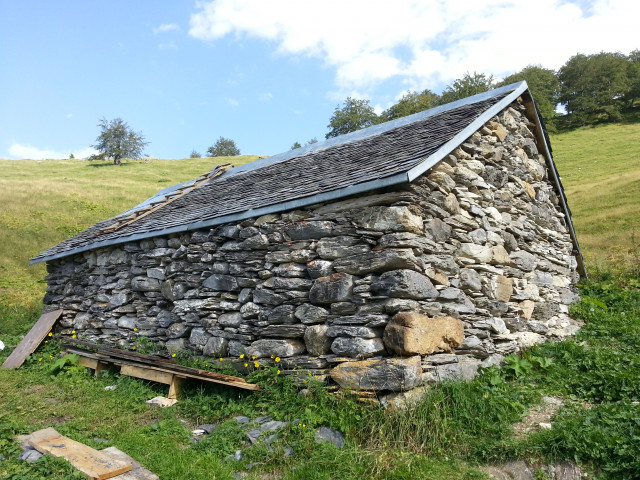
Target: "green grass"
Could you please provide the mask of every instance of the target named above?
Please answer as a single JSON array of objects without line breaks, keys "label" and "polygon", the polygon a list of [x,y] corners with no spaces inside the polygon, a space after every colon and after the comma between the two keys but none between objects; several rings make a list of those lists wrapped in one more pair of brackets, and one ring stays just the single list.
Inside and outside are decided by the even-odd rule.
[{"label": "green grass", "polygon": [[[640,123],[587,128],[552,136],[552,145],[588,268],[596,279],[581,288],[584,299],[573,312],[587,324],[575,339],[535,347],[521,356],[512,356],[503,370],[493,368],[471,383],[440,383],[429,390],[422,404],[405,411],[385,411],[342,397],[335,397],[312,382],[307,384],[308,396],[298,395],[301,388],[262,366],[248,378],[264,387],[258,394],[188,381],[177,406],[165,410],[146,405],[147,398],[166,394],[166,386],[119,376],[114,370],[97,379],[73,363],[53,372],[60,351],[54,342],[42,346],[19,371],[0,370],[0,477],[10,480],[83,478],[62,460],[47,458],[32,464],[16,461],[19,450],[12,437],[48,426],[98,449],[113,445],[135,457],[163,479],[232,478],[235,472],[246,471],[251,479],[273,474],[285,479],[485,479],[474,465],[516,457],[540,460],[575,459],[590,467],[598,479],[638,478],[640,452],[640,382],[640,275],[637,243],[633,233],[638,230]],[[8,348],[0,352],[0,364],[39,316],[44,288],[44,265],[29,267],[27,259],[98,221],[118,214],[168,186],[193,178],[230,159],[129,161],[121,167],[78,160],[34,161],[0,161],[0,304],[0,337]],[[246,448],[242,433],[231,419],[237,415],[270,415],[277,419],[302,421],[285,429],[273,448]],[[554,429],[515,439],[510,428],[544,395],[561,395],[567,402],[554,421]],[[347,445],[341,449],[313,442],[313,427],[329,425],[345,433]],[[218,431],[197,444],[189,438],[191,429],[199,423],[221,423]],[[246,455],[240,464],[224,462],[225,455],[244,448]],[[283,447],[292,445],[296,455],[283,459]],[[257,157],[238,157],[232,161],[242,164]],[[106,385],[118,385],[115,391],[104,391]],[[95,438],[108,438],[108,443],[96,443]]]},{"label": "green grass", "polygon": [[157,159],[126,161],[120,167],[108,162],[89,162],[81,160],[10,161],[0,160],[0,245],[0,303],[7,305],[33,305],[41,300],[44,290],[45,266],[41,264],[29,267],[29,259],[46,249],[76,234],[99,221],[119,214],[153,195],[161,189],[196,177],[207,172],[216,164],[231,162],[238,165],[255,160],[256,156],[229,157],[173,160],[161,160]]},{"label": "green grass", "polygon": [[632,256],[636,262],[640,261],[640,217],[639,213],[640,197],[640,123],[585,127],[569,132],[550,136],[555,159],[568,200],[581,249],[588,263],[592,265],[614,265],[622,258]]}]

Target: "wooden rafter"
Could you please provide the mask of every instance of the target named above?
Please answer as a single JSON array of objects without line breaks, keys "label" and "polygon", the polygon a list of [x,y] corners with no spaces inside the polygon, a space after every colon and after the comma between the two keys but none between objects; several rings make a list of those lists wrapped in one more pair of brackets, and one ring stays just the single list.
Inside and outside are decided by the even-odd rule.
[{"label": "wooden rafter", "polygon": [[175,191],[168,194],[162,199],[151,203],[147,206],[133,212],[125,217],[118,220],[101,230],[100,233],[110,233],[118,230],[138,221],[156,211],[160,209],[208,182],[212,179],[220,175],[233,166],[232,164],[226,164],[222,165],[216,165],[210,172],[195,179],[192,184],[180,188]]}]

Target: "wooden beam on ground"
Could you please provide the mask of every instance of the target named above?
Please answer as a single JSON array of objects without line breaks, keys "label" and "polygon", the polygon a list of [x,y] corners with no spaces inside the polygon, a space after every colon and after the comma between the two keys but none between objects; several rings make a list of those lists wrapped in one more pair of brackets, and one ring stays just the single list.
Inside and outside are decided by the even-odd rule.
[{"label": "wooden beam on ground", "polygon": [[145,468],[137,461],[115,447],[109,447],[99,451],[106,454],[107,454],[113,458],[124,461],[130,462],[132,465],[132,470],[112,478],[112,480],[158,480],[158,476]]},{"label": "wooden beam on ground", "polygon": [[[62,345],[67,352],[99,361],[103,363],[109,363],[121,366],[130,366],[155,372],[169,374],[179,378],[191,378],[204,381],[221,384],[243,389],[254,391],[260,390],[260,386],[248,382],[241,378],[183,366],[162,361],[158,364],[152,364],[155,357],[133,353],[80,341],[74,339],[71,343],[87,344],[99,351],[94,352],[81,348],[63,344],[72,339],[62,338]],[[140,378],[170,384],[174,383],[173,391],[179,391],[180,381],[170,382],[141,376]],[[169,378],[158,374],[157,378]],[[150,372],[149,377],[157,374]]]},{"label": "wooden beam on ground", "polygon": [[64,310],[60,309],[55,311],[46,313],[42,315],[23,339],[5,361],[1,367],[11,369],[20,367],[24,362],[27,356],[34,352],[46,337],[51,330],[54,324],[61,315]]},{"label": "wooden beam on ground", "polygon": [[[230,375],[225,375],[221,373],[216,373],[180,365],[171,360],[161,359],[159,357],[121,350],[103,345],[94,344],[80,340],[57,336],[61,341],[63,346],[68,352],[86,356],[94,355],[92,358],[100,359],[105,362],[119,365],[126,364],[130,365],[143,366],[154,370],[176,374],[180,376],[222,384],[247,390],[260,390],[260,386],[252,383],[248,383],[244,378],[234,377]],[[73,345],[82,345],[98,351],[97,353],[69,345],[64,344],[69,343]]]},{"label": "wooden beam on ground", "polygon": [[68,461],[78,470],[86,474],[92,480],[101,480],[108,479],[132,470],[132,463],[118,459],[61,435],[54,428],[48,428],[33,433],[29,437],[28,444],[42,453],[49,453],[57,457],[63,457]]}]

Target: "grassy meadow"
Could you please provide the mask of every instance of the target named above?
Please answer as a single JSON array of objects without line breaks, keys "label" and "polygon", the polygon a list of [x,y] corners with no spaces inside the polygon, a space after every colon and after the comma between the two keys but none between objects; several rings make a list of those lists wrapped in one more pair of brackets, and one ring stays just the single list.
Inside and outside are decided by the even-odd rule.
[{"label": "grassy meadow", "polygon": [[256,160],[258,156],[227,157],[172,160],[161,160],[157,159],[126,161],[120,167],[108,162],[89,162],[82,160],[70,160],[18,161],[0,160],[0,303],[11,305],[30,305],[40,300],[43,293],[45,269],[43,264],[28,266],[29,259],[46,249],[98,222],[121,213],[153,195],[163,188],[192,179],[209,171],[215,164],[230,163],[237,165]]},{"label": "grassy meadow", "polygon": [[[55,339],[42,345],[19,370],[0,370],[0,478],[9,480],[36,479],[68,480],[84,478],[64,461],[46,456],[32,464],[16,459],[21,450],[12,437],[50,426],[73,439],[99,449],[113,445],[132,456],[164,480],[233,479],[331,480],[336,479],[413,480],[419,478],[457,480],[487,479],[481,466],[521,458],[539,465],[535,479],[549,479],[543,465],[562,460],[577,460],[592,479],[640,479],[640,285],[640,262],[635,232],[639,230],[640,176],[640,124],[594,127],[552,136],[554,155],[569,201],[577,233],[592,279],[580,287],[583,300],[571,310],[586,325],[574,339],[537,346],[519,355],[508,356],[504,368],[492,367],[472,382],[445,382],[431,387],[423,400],[408,410],[384,410],[347,395],[333,395],[305,374],[301,384],[279,375],[276,366],[257,365],[246,378],[263,386],[261,392],[249,393],[230,388],[187,381],[177,406],[161,409],[145,404],[146,399],[167,394],[167,386],[122,376],[114,369],[95,377],[69,357],[63,357]],[[29,258],[102,219],[116,215],[156,193],[159,189],[207,173],[215,163],[245,163],[258,157],[245,156],[235,158],[132,161],[119,166],[75,160],[0,161],[0,338],[8,347],[0,352],[0,365],[39,316],[44,288],[44,265],[27,266]],[[233,417],[269,415],[289,423],[272,445],[247,446],[247,438]],[[518,429],[530,412],[540,411],[544,395],[562,398],[564,403],[550,420],[554,428],[541,429],[534,423],[524,436]],[[345,433],[346,445],[342,448],[314,441],[314,430],[327,425]],[[184,364],[231,374],[224,362],[209,362],[186,355],[178,359]],[[190,431],[202,423],[219,424],[214,433],[195,441]],[[238,449],[244,452],[240,462],[225,460]],[[292,446],[294,455],[283,455]]]},{"label": "grassy meadow", "polygon": [[640,261],[640,123],[586,127],[551,137],[554,159],[563,183],[580,245],[588,267],[604,267],[618,264],[620,260],[631,260]]}]

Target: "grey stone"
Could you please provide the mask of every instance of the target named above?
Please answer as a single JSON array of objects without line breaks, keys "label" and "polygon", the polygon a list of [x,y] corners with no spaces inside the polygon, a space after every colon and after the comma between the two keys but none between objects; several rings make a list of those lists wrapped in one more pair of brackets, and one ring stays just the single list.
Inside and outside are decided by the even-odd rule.
[{"label": "grey stone", "polygon": [[25,461],[29,463],[34,463],[44,455],[35,449],[29,446],[22,451],[18,457],[18,460]]},{"label": "grey stone", "polygon": [[131,287],[133,291],[149,292],[160,291],[160,281],[154,278],[142,277],[133,277],[131,281]]},{"label": "grey stone", "polygon": [[185,350],[188,346],[188,342],[186,338],[177,338],[173,339],[170,339],[165,342],[165,347],[169,353],[177,353]]},{"label": "grey stone", "polygon": [[179,338],[188,337],[191,329],[192,328],[183,323],[174,323],[166,329],[166,334],[167,338],[174,339]]},{"label": "grey stone", "polygon": [[270,325],[260,330],[260,335],[266,337],[298,338],[304,336],[306,325],[294,324],[296,325]]},{"label": "grey stone", "polygon": [[148,268],[146,272],[147,273],[147,277],[152,278],[159,280],[164,280],[165,276],[164,269],[160,268]]},{"label": "grey stone", "polygon": [[125,293],[117,293],[110,296],[109,297],[109,304],[116,307],[124,305],[128,302],[129,298],[129,296]]},{"label": "grey stone", "polygon": [[418,261],[410,249],[386,249],[347,257],[338,259],[334,262],[334,269],[339,272],[344,272],[352,274],[361,275],[374,272],[383,272],[391,270],[404,269],[418,269]]},{"label": "grey stone", "polygon": [[402,206],[393,206],[389,207],[383,206],[374,206],[357,210],[351,213],[351,218],[362,228],[369,230],[373,230],[386,232],[391,231],[405,231],[415,233],[422,233],[423,229],[423,222],[421,217],[412,213],[409,208]]},{"label": "grey stone", "polygon": [[294,240],[319,239],[325,237],[332,236],[334,232],[335,224],[334,222],[326,221],[305,221],[285,226],[284,230],[291,239]]},{"label": "grey stone", "polygon": [[266,321],[270,324],[274,325],[279,324],[291,324],[295,323],[295,319],[294,314],[295,307],[292,305],[282,305],[275,308],[270,312],[266,316]]},{"label": "grey stone", "polygon": [[239,326],[243,323],[244,319],[242,314],[237,312],[233,312],[229,313],[225,313],[219,316],[216,323],[221,327],[230,327],[235,328]]},{"label": "grey stone", "polygon": [[137,327],[137,318],[133,317],[123,316],[118,319],[117,322],[118,327],[127,329],[132,330]]},{"label": "grey stone", "polygon": [[520,251],[511,252],[510,257],[516,267],[524,271],[531,271],[535,268],[537,261],[537,257],[530,253],[523,250],[518,250]]},{"label": "grey stone", "polygon": [[203,351],[203,355],[211,357],[226,357],[229,353],[229,340],[224,338],[218,337],[210,337],[204,347]]},{"label": "grey stone", "polygon": [[158,313],[157,318],[158,326],[162,328],[166,328],[177,321],[178,321],[179,317],[172,313],[165,310],[162,310]]},{"label": "grey stone", "polygon": [[353,277],[346,273],[337,273],[326,277],[322,277],[315,280],[313,285],[310,290],[309,295],[309,299],[312,303],[321,304],[326,304],[348,300],[351,296],[353,287]]},{"label": "grey stone", "polygon": [[333,339],[327,336],[326,333],[329,327],[325,325],[311,325],[305,330],[304,339],[307,351],[311,355],[318,356],[326,354],[330,352],[330,349]]},{"label": "grey stone", "polygon": [[238,416],[234,418],[238,424],[246,424],[250,422],[251,421],[250,417],[244,416]]},{"label": "grey stone", "polygon": [[321,307],[304,303],[297,307],[294,314],[296,318],[304,324],[313,324],[322,323],[328,318],[329,312],[325,309]]},{"label": "grey stone", "polygon": [[202,424],[197,427],[198,429],[203,430],[206,434],[210,434],[212,433],[218,428],[219,424]]},{"label": "grey stone", "polygon": [[259,304],[274,305],[274,306],[281,305],[286,299],[286,297],[271,290],[261,287],[254,289],[253,298],[254,302]]},{"label": "grey stone", "polygon": [[374,329],[362,326],[345,326],[342,325],[338,326],[332,326],[327,329],[326,334],[329,337],[356,337],[366,339],[377,338],[381,337],[381,332],[377,331]]},{"label": "grey stone", "polygon": [[435,298],[438,296],[438,292],[434,287],[430,280],[426,276],[412,270],[396,270],[383,273],[376,282],[372,283],[371,287],[371,291],[374,295],[419,300]]},{"label": "grey stone", "polygon": [[254,342],[246,350],[248,356],[260,358],[269,357],[272,355],[282,357],[288,357],[301,354],[305,351],[305,345],[299,340],[262,339]]},{"label": "grey stone", "polygon": [[374,338],[370,339],[343,337],[338,337],[331,343],[331,351],[336,354],[357,358],[366,358],[380,354],[385,350],[384,344],[381,338]]},{"label": "grey stone", "polygon": [[452,232],[452,228],[447,224],[440,219],[435,216],[427,225],[427,229],[431,234],[435,242],[446,242],[450,237]]},{"label": "grey stone", "polygon": [[213,290],[222,291],[234,291],[238,290],[238,284],[237,280],[234,276],[228,275],[218,274],[214,274],[209,277],[202,283],[203,287]]},{"label": "grey stone", "polygon": [[338,431],[328,427],[324,427],[317,428],[315,435],[315,442],[329,442],[333,443],[336,447],[340,448],[344,446],[345,444],[343,435]]},{"label": "grey stone", "polygon": [[328,276],[331,274],[333,267],[333,262],[325,260],[312,260],[306,264],[309,275],[312,279],[316,279],[322,277]]},{"label": "grey stone", "polygon": [[207,344],[210,337],[212,336],[207,333],[205,328],[198,327],[200,328],[192,328],[189,338],[189,344],[196,346],[199,350],[203,349],[206,344]]},{"label": "grey stone", "polygon": [[460,277],[461,281],[460,288],[464,290],[480,291],[482,287],[482,279],[479,273],[472,269],[460,269]]},{"label": "grey stone", "polygon": [[301,278],[291,278],[273,277],[266,280],[263,284],[263,288],[269,288],[279,290],[292,290],[309,289],[313,283],[312,280]]},{"label": "grey stone", "polygon": [[75,317],[73,323],[75,330],[84,330],[90,327],[92,316],[85,312],[79,312]]},{"label": "grey stone", "polygon": [[384,390],[399,391],[410,390],[418,384],[422,372],[420,355],[408,358],[398,358],[345,362],[332,369],[330,373],[332,379],[343,388],[380,391]]}]

